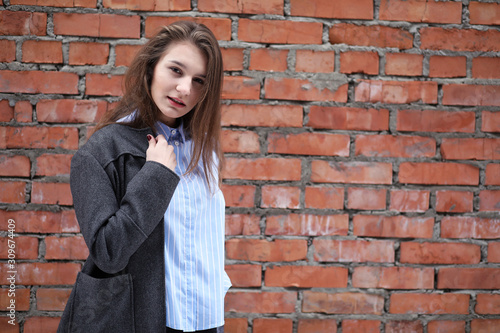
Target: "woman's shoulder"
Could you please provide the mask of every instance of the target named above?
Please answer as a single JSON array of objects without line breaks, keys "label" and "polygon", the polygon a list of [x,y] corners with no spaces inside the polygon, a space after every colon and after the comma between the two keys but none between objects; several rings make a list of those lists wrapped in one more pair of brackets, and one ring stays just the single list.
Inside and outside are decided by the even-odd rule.
[{"label": "woman's shoulder", "polygon": [[105,126],[93,133],[89,139],[79,150],[75,156],[79,154],[89,154],[93,156],[104,164],[117,157],[124,154],[130,154],[142,157],[145,157],[145,152],[148,146],[147,139],[147,134],[153,134],[152,130],[148,128],[137,129],[121,123],[116,123]]}]

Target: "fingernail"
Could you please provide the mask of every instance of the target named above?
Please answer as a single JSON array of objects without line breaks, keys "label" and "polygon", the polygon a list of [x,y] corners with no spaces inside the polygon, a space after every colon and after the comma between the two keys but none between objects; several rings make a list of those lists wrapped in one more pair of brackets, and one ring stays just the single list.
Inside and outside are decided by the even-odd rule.
[{"label": "fingernail", "polygon": [[153,137],[149,134],[147,136],[148,141],[150,141]]}]

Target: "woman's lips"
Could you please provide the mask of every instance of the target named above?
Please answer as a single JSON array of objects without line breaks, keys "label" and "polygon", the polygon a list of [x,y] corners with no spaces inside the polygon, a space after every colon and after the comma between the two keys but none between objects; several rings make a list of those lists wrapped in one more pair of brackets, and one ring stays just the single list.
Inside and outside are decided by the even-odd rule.
[{"label": "woman's lips", "polygon": [[174,98],[167,96],[167,97],[171,103],[175,106],[180,107],[184,107],[185,105],[182,101],[175,98]]}]

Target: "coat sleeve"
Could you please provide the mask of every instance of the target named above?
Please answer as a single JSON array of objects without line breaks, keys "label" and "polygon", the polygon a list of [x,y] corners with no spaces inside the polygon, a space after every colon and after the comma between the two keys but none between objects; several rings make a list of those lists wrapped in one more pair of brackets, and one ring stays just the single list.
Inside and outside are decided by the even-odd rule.
[{"label": "coat sleeve", "polygon": [[91,256],[96,265],[103,271],[112,274],[116,273],[124,269],[128,263],[130,258],[155,228],[162,219],[180,179],[175,173],[160,163],[147,161],[140,170],[127,185],[126,192],[122,200],[118,202],[112,183],[107,173],[95,158],[89,153],[80,151],[72,158],[70,182],[76,216]]}]

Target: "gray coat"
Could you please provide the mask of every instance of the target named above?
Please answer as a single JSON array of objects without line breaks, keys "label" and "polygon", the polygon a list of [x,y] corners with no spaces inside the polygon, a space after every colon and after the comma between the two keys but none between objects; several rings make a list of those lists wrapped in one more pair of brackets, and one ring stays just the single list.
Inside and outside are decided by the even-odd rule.
[{"label": "gray coat", "polygon": [[60,322],[58,332],[138,332],[164,332],[166,323],[164,252],[164,230],[163,217],[179,180],[178,176],[162,164],[145,160],[145,154],[148,144],[146,136],[154,133],[149,129],[134,129],[125,125],[114,124],[97,131],[72,159],[70,182],[76,216],[90,254],[77,279]]}]

